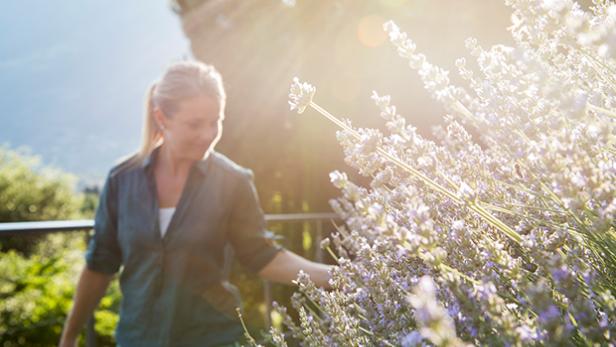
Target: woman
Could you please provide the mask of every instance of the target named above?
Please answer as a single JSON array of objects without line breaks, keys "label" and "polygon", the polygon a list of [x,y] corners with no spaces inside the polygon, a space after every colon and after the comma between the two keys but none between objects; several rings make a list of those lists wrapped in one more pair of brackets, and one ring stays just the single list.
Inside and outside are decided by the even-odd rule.
[{"label": "woman", "polygon": [[85,255],[86,264],[80,276],[72,309],[66,321],[60,346],[75,346],[79,332],[105,292],[113,276],[123,266],[119,279],[123,298],[116,333],[117,343],[122,347],[145,346],[215,346],[232,343],[242,337],[243,332],[235,311],[237,303],[221,273],[224,260],[223,247],[230,242],[239,261],[245,268],[271,281],[290,284],[300,270],[306,272],[318,286],[328,287],[329,266],[309,261],[273,243],[264,236],[265,223],[252,178],[252,172],[213,150],[221,136],[226,97],[221,76],[214,67],[203,63],[182,61],[170,65],[159,81],[153,84],[147,93],[142,147],[139,152],[112,168],[105,180],[95,218],[95,232]]}]

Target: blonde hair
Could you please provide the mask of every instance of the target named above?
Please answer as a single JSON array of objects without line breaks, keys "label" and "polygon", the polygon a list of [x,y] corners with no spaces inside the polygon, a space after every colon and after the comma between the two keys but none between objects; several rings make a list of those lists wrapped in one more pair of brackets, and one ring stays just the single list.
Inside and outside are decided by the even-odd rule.
[{"label": "blonde hair", "polygon": [[220,111],[223,115],[226,101],[226,96],[221,75],[214,66],[196,61],[179,61],[169,65],[158,81],[153,82],[147,91],[145,98],[145,108],[142,135],[142,142],[138,154],[138,159],[145,159],[162,140],[162,133],[154,119],[153,112],[157,106],[166,117],[172,117],[179,107],[181,101],[202,95],[213,96],[219,103]]}]

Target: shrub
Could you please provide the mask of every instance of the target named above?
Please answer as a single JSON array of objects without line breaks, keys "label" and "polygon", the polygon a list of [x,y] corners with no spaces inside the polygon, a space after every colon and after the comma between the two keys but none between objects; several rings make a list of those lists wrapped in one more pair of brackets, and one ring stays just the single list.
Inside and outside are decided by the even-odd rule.
[{"label": "shrub", "polygon": [[[371,179],[369,188],[356,185],[342,172],[333,172],[330,179],[343,195],[330,203],[346,223],[322,246],[336,255],[338,266],[332,271],[331,292],[316,288],[305,273],[298,277],[299,292],[294,295],[293,306],[299,313],[299,324],[286,315],[286,337],[295,337],[308,346],[390,345],[573,345],[606,344],[616,339],[616,222],[616,131],[616,5],[597,1],[588,13],[571,1],[507,0],[514,11],[511,29],[515,46],[496,45],[485,50],[472,38],[465,41],[480,73],[474,73],[462,58],[456,61],[461,77],[469,84],[464,87],[451,85],[446,71],[428,62],[407,36],[392,21],[383,25],[398,53],[417,71],[429,93],[447,108],[446,125],[435,132],[436,142],[422,138],[396,111],[389,96],[372,95],[389,133],[353,127],[349,121],[338,119],[313,101],[315,88],[296,79],[291,88],[290,109],[314,109],[343,129],[336,134],[344,150],[346,162]],[[285,345],[283,333],[272,331],[272,341],[279,346]],[[475,140],[466,129],[473,129],[480,135]],[[284,314],[288,308],[277,306]]]},{"label": "shrub", "polygon": [[[57,233],[45,235],[4,237],[0,239],[0,346],[56,346],[59,341],[64,322],[71,307],[78,276],[83,266],[85,248],[84,233]],[[91,218],[95,209],[96,194],[76,194],[74,187],[75,177],[59,170],[41,166],[39,158],[0,146],[0,222],[87,218]],[[117,313],[120,297],[117,281],[114,281],[96,312],[96,327],[99,345],[113,345],[113,333],[117,320]]]}]

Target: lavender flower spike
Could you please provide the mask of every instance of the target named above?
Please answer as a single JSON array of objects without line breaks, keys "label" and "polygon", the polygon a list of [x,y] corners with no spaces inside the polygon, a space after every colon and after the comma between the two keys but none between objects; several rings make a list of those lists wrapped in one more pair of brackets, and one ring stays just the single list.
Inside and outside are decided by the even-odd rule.
[{"label": "lavender flower spike", "polygon": [[306,107],[310,105],[316,91],[316,88],[308,83],[304,82],[300,82],[298,78],[294,76],[293,81],[290,89],[289,98],[290,110],[297,109],[297,113],[299,114],[303,113]]}]

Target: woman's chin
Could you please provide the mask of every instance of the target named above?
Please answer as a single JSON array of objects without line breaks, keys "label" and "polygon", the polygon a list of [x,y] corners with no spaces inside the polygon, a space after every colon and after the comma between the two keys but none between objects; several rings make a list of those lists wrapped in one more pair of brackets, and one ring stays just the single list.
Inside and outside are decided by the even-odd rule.
[{"label": "woman's chin", "polygon": [[203,150],[195,152],[195,159],[198,160],[199,160],[205,157],[208,153],[212,151],[213,149],[212,147],[208,147],[204,150]]}]

